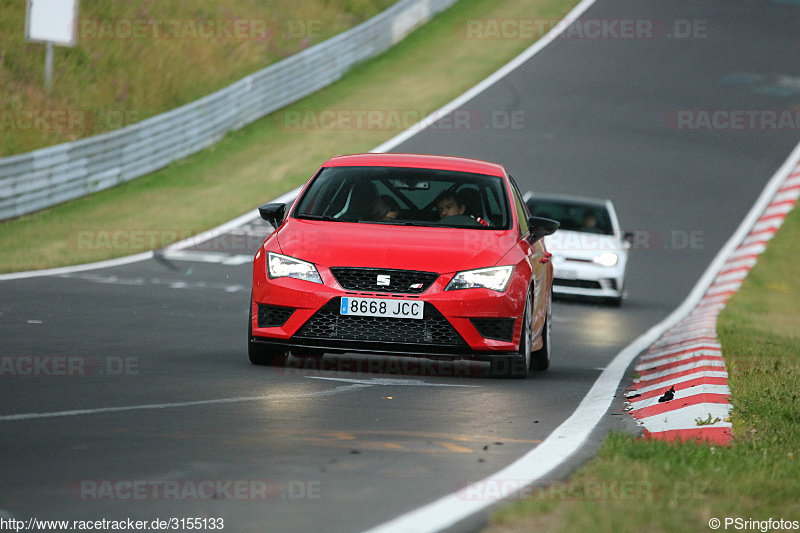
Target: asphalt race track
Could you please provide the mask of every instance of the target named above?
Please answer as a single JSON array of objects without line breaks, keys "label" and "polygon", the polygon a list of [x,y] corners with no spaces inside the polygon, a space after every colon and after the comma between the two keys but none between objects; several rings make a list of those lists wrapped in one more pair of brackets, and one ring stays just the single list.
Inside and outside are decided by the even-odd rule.
[{"label": "asphalt race track", "polygon": [[[482,366],[384,358],[325,357],[322,369],[297,369],[303,361],[290,358],[283,367],[252,367],[247,360],[245,340],[251,257],[269,227],[258,220],[186,253],[168,253],[151,260],[108,269],[0,282],[0,462],[0,516],[21,519],[113,519],[224,518],[225,531],[360,531],[373,527],[503,468],[537,444],[571,414],[603,368],[620,350],[678,306],[747,212],[765,184],[800,139],[800,127],[777,129],[761,123],[762,113],[800,107],[800,4],[789,2],[636,2],[599,0],[581,20],[651,21],[654,33],[625,38],[610,28],[603,38],[559,38],[502,81],[464,106],[473,118],[466,129],[439,127],[419,133],[392,151],[434,153],[481,158],[506,164],[522,189],[611,197],[624,227],[638,232],[628,271],[627,298],[620,309],[579,302],[557,302],[554,311],[554,360],[550,371],[523,381],[479,378]],[[754,127],[702,129],[702,110],[730,118],[742,110],[757,110]],[[602,429],[627,427],[624,416],[612,409]],[[599,431],[581,457],[589,456],[603,436]]]}]

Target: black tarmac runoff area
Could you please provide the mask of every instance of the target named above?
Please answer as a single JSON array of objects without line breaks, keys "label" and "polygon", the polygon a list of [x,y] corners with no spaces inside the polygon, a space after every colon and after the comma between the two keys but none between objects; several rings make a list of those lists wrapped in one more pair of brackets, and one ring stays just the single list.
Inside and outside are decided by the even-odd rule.
[{"label": "black tarmac runoff area", "polygon": [[[482,378],[481,365],[383,357],[327,356],[315,364],[294,357],[268,368],[249,365],[245,346],[252,255],[270,228],[257,219],[185,252],[162,252],[154,259],[111,268],[0,282],[0,517],[4,520],[182,520],[227,531],[365,531],[500,470],[539,444],[572,413],[605,366],[623,348],[674,310],[689,292],[800,138],[800,124],[787,125],[785,114],[800,107],[800,2],[719,0],[702,2],[598,0],[575,22],[594,32],[590,21],[647,21],[634,36],[612,26],[598,34],[580,30],[559,38],[499,82],[463,106],[481,125],[464,129],[440,127],[420,132],[392,150],[464,156],[505,164],[524,192],[563,193],[612,198],[624,228],[637,233],[628,268],[626,297],[620,309],[582,301],[556,301],[554,310],[552,367],[524,381]],[[628,427],[619,395],[585,451],[559,471],[562,477],[592,453],[607,430]]]}]

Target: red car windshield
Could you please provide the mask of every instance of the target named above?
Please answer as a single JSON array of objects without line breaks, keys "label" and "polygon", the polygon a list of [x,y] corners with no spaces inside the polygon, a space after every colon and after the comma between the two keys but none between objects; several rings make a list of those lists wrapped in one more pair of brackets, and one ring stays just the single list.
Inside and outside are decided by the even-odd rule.
[{"label": "red car windshield", "polygon": [[454,227],[476,229],[510,229],[510,218],[504,179],[500,177],[446,170],[390,167],[328,167],[322,169],[306,189],[292,216],[296,218],[349,222]]}]

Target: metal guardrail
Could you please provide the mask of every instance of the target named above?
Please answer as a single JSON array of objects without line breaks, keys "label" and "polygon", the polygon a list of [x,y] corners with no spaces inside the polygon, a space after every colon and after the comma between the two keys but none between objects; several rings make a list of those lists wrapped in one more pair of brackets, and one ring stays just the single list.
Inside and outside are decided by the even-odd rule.
[{"label": "metal guardrail", "polygon": [[248,76],[225,88],[186,105],[112,132],[0,159],[0,220],[12,218],[106,189],[149,173],[216,143],[226,134],[290,104],[338,80],[355,64],[384,52],[437,13],[454,4],[456,0],[402,0],[382,13],[347,31]]}]

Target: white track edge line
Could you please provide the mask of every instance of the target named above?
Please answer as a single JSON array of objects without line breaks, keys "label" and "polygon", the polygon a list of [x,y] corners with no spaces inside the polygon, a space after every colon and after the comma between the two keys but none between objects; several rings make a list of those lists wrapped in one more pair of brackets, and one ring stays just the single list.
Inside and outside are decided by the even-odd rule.
[{"label": "white track edge line", "polygon": [[238,403],[246,402],[279,400],[333,395],[371,386],[367,384],[356,383],[349,385],[344,385],[320,391],[290,394],[279,394],[245,397],[239,397],[153,404],[145,404],[124,406],[79,409],[64,411],[12,414],[0,416],[0,422],[10,422],[65,417],[112,413],[129,411],[152,410]]},{"label": "white track edge line", "polygon": [[[69,274],[86,271],[110,268],[148,260],[159,254],[161,250],[151,250],[146,252],[109,260],[78,265],[39,270],[4,274],[0,273],[0,281],[6,281]],[[250,210],[242,215],[221,225],[184,240],[166,246],[163,250],[167,251],[182,250],[223,234],[251,220],[259,218],[257,211]],[[299,187],[277,198],[273,202],[287,203],[297,196],[302,187]]]},{"label": "white track edge line", "polygon": [[[256,208],[228,222],[192,237],[169,245],[164,248],[166,250],[182,250],[216,237],[238,227],[251,220],[260,218]],[[289,203],[298,195],[303,186],[300,186],[280,196],[272,201],[274,203]]]},{"label": "white track edge line", "polygon": [[0,274],[0,281],[7,281],[32,278],[36,277],[55,276],[74,273],[91,270],[110,268],[147,260],[153,258],[155,254],[152,250],[146,252],[109,260],[72,266],[22,272],[4,274]]}]

